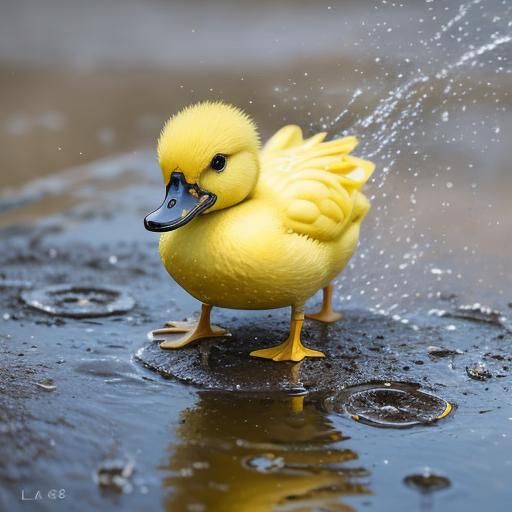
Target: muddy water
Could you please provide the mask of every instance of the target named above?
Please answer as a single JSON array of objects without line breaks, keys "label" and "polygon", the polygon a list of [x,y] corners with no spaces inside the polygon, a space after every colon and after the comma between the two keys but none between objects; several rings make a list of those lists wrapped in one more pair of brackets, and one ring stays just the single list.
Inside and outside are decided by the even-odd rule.
[{"label": "muddy water", "polygon": [[[506,7],[497,2],[416,3],[403,7],[389,3],[260,3],[252,5],[161,2],[88,3],[19,1],[1,3],[0,30],[0,186],[0,351],[0,510],[139,510],[143,508],[172,511],[359,510],[509,510],[512,469],[510,375],[512,356],[509,320],[490,322],[458,316],[459,306],[480,303],[500,311],[489,319],[512,316],[510,195],[512,190],[507,134],[510,130],[510,45],[487,46],[508,34]],[[328,328],[307,323],[304,336],[330,356],[326,363],[308,362],[298,367],[248,360],[249,349],[284,338],[287,311],[247,313],[216,311],[216,321],[233,332],[233,340],[189,348],[158,373],[141,364],[140,350],[158,354],[145,335],[164,321],[194,315],[198,305],[168,280],[157,257],[155,236],[143,230],[142,217],[160,202],[163,192],[152,146],[164,119],[183,104],[206,98],[221,98],[243,106],[256,118],[264,137],[287,121],[299,123],[308,131],[325,128],[332,133],[355,130],[380,169],[367,191],[375,204],[364,230],[360,251],[339,282],[338,307],[345,311],[345,322]],[[21,299],[22,292],[48,300],[47,287],[68,284],[84,290],[100,286],[125,290],[137,303],[127,313],[104,317],[78,318],[36,310]],[[397,387],[434,395],[453,404],[453,412],[438,421],[414,402],[382,399]],[[378,428],[355,419],[410,419],[411,413],[426,420],[408,429]],[[105,302],[99,294],[65,296],[67,310]],[[372,386],[384,391],[354,402],[349,397]]]}]

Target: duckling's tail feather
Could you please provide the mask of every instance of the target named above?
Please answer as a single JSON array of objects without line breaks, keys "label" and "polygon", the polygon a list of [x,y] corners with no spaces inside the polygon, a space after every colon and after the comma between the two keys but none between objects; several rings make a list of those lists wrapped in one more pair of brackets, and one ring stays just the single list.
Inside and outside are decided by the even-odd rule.
[{"label": "duckling's tail feather", "polygon": [[326,135],[324,131],[304,140],[301,128],[296,125],[287,125],[276,132],[267,142],[262,149],[261,153],[262,159],[262,169],[267,175],[301,171],[306,170],[318,170],[327,171],[338,176],[343,186],[350,190],[358,190],[369,179],[375,168],[372,162],[350,155],[358,144],[358,139],[354,136],[348,136],[324,142]]},{"label": "duckling's tail feather", "polygon": [[321,132],[305,140],[299,126],[290,125],[282,128],[266,143],[261,152],[261,169],[259,189],[264,195],[273,194],[283,209],[285,227],[290,231],[323,241],[334,240],[341,235],[349,224],[362,220],[369,207],[368,201],[359,190],[370,177],[374,169],[374,163],[350,155],[351,151],[358,145],[357,137],[349,136],[324,142],[326,134]]}]

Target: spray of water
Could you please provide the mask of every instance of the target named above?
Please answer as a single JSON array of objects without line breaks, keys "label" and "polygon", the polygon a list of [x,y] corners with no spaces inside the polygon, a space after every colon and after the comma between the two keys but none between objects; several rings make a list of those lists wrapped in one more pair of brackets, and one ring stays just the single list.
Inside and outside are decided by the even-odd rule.
[{"label": "spray of water", "polygon": [[[342,300],[353,303],[358,297],[367,306],[407,323],[414,299],[426,306],[428,300],[439,295],[440,291],[468,279],[476,284],[483,281],[476,276],[466,276],[462,268],[440,268],[436,263],[437,257],[450,255],[455,250],[447,248],[447,235],[433,238],[430,233],[419,231],[417,222],[423,211],[418,204],[418,187],[425,186],[425,174],[438,182],[431,186],[444,186],[448,191],[454,187],[451,177],[452,165],[436,166],[436,155],[431,155],[432,148],[469,142],[480,144],[482,153],[492,151],[488,135],[490,125],[494,136],[490,141],[499,144],[500,122],[499,114],[505,111],[495,90],[495,81],[511,74],[511,4],[502,1],[496,8],[497,15],[482,0],[472,0],[464,5],[430,37],[420,39],[418,45],[426,55],[421,67],[414,68],[409,58],[404,59],[411,69],[408,74],[383,95],[371,112],[354,119],[352,108],[357,102],[364,104],[366,97],[364,87],[356,89],[344,110],[330,120],[322,119],[320,125],[339,136],[355,132],[362,141],[358,153],[375,160],[378,170],[370,187],[374,209],[372,217],[373,233],[351,264],[349,271],[338,280]],[[496,105],[494,118],[485,118],[471,131],[457,118],[473,108],[478,116],[478,103],[471,93],[476,86],[484,90],[483,96],[493,96]],[[405,198],[386,184],[389,175],[409,184],[399,190],[408,192]],[[422,208],[448,208],[451,204],[437,200],[435,189],[431,194],[431,203]],[[462,250],[473,255],[473,264],[478,256],[478,246],[472,247],[469,240]],[[439,13],[429,6],[433,20],[439,21]],[[420,275],[428,285],[416,286],[415,282]],[[457,123],[449,130],[443,129],[443,124]],[[474,166],[470,161],[467,165],[470,170]],[[451,221],[448,213],[446,222]]]}]

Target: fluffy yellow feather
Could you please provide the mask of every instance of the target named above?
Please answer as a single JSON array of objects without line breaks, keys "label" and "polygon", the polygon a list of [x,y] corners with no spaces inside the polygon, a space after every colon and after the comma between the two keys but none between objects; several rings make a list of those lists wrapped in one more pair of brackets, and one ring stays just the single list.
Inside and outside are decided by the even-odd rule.
[{"label": "fluffy yellow feather", "polygon": [[[340,317],[331,310],[330,283],[348,262],[357,245],[360,225],[369,208],[369,202],[359,190],[372,174],[374,166],[371,162],[349,155],[358,143],[354,136],[324,142],[325,132],[304,140],[299,126],[287,126],[278,131],[260,151],[256,125],[244,112],[230,105],[207,102],[188,107],[170,119],[162,131],[158,145],[158,153],[165,184],[174,191],[155,214],[167,215],[176,202],[188,202],[191,195],[199,199],[194,207],[183,207],[180,217],[167,224],[159,222],[157,231],[166,231],[160,237],[160,255],[167,271],[184,289],[204,304],[201,319],[183,339],[163,341],[162,348],[178,348],[198,339],[223,333],[209,325],[210,306],[238,309],[267,309],[292,306],[292,320],[289,338],[280,346],[251,353],[256,356],[279,360],[299,360],[306,356],[321,357],[323,353],[303,347],[300,340],[305,301],[324,287],[324,309],[312,318],[330,322]],[[174,324],[156,334],[183,331],[185,327]]]}]

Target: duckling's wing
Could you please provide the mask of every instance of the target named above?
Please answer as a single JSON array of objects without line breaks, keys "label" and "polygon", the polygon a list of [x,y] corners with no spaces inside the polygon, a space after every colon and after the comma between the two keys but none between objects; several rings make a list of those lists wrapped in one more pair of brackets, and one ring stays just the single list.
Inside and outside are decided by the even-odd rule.
[{"label": "duckling's wing", "polygon": [[351,136],[324,142],[325,133],[320,133],[304,140],[300,127],[291,125],[280,129],[264,146],[261,153],[261,173],[258,189],[261,193],[271,194],[283,210],[285,229],[323,241],[331,240],[341,235],[346,225],[364,215],[369,207],[368,201],[359,190],[371,175],[374,169],[374,163],[357,158],[349,154],[358,143],[356,138]]}]

